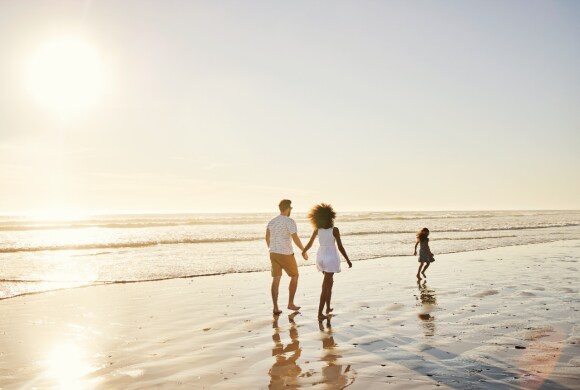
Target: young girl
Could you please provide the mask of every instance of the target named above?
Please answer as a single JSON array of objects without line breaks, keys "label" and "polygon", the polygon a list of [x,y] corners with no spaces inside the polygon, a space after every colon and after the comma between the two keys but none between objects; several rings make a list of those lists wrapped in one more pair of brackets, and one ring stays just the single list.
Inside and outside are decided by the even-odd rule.
[{"label": "young girl", "polygon": [[[414,255],[417,255],[417,247],[420,243],[419,259],[418,260],[420,264],[418,270],[417,277],[419,280],[421,279],[420,274],[421,274],[426,278],[425,272],[431,263],[435,261],[432,253],[429,247],[429,230],[426,228],[422,228],[416,235],[417,238],[414,251]],[[423,265],[425,267],[422,269]]]},{"label": "young girl", "polygon": [[321,321],[327,318],[323,313],[324,306],[326,305],[326,314],[329,315],[333,310],[330,306],[332,291],[334,273],[340,272],[340,259],[337,248],[347,261],[349,268],[351,268],[352,264],[347,255],[341,241],[339,229],[333,225],[336,214],[331,206],[327,204],[322,203],[312,208],[308,215],[310,221],[314,228],[311,238],[303,251],[303,256],[310,249],[317,235],[319,236],[319,242],[320,246],[318,250],[316,263],[317,267],[324,275],[318,313],[318,319]]}]

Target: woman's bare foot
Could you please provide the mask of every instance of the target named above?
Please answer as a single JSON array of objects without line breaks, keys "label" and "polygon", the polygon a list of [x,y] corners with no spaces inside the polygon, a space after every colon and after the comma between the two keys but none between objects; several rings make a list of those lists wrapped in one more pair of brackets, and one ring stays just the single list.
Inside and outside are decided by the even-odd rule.
[{"label": "woman's bare foot", "polygon": [[334,308],[327,308],[326,313],[328,316],[332,311],[333,313]]},{"label": "woman's bare foot", "polygon": [[423,272],[420,273],[422,274],[425,279],[426,277],[424,270]]},{"label": "woman's bare foot", "polygon": [[297,311],[302,307],[298,306],[297,306],[293,304],[292,305],[288,305],[288,309],[290,310]]},{"label": "woman's bare foot", "polygon": [[323,321],[323,320],[327,319],[327,317],[321,313],[318,314],[318,319],[319,321]]}]

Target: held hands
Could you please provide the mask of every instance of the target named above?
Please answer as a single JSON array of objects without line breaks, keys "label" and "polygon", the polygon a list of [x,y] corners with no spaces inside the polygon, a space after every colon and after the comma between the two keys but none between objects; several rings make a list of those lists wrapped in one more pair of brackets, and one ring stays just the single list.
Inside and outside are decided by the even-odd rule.
[{"label": "held hands", "polygon": [[308,260],[308,255],[305,249],[303,252],[302,250],[302,257],[305,259],[303,260]]}]

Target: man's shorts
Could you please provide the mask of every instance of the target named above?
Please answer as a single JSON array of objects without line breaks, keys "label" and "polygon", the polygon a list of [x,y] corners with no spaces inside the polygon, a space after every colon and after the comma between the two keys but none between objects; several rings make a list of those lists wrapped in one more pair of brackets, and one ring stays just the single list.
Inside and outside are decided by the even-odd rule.
[{"label": "man's shorts", "polygon": [[295,258],[293,254],[289,255],[274,253],[270,253],[270,258],[272,267],[271,269],[271,273],[273,277],[282,276],[282,269],[286,272],[289,277],[298,276],[298,269],[297,264]]}]

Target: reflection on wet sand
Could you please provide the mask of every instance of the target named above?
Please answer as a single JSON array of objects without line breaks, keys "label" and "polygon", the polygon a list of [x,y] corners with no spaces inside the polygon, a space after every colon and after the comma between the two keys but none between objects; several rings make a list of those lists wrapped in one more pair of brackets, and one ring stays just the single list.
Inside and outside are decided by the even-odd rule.
[{"label": "reflection on wet sand", "polygon": [[57,345],[50,351],[46,357],[45,365],[47,377],[55,386],[55,388],[64,389],[72,389],[89,388],[89,381],[83,377],[98,368],[91,366],[86,358],[86,353],[81,346],[71,342],[64,342]]},{"label": "reflection on wet sand", "polygon": [[427,282],[425,280],[421,285],[421,281],[417,281],[417,285],[419,290],[419,294],[415,296],[418,300],[417,304],[419,311],[418,317],[421,321],[423,331],[425,336],[434,336],[436,330],[435,317],[431,315],[431,313],[437,304],[435,290],[427,286]]},{"label": "reflection on wet sand", "polygon": [[301,352],[298,336],[297,326],[293,319],[297,313],[293,313],[288,316],[290,324],[289,332],[290,342],[285,348],[281,340],[278,323],[279,316],[274,316],[273,327],[274,333],[272,337],[274,344],[271,355],[275,357],[275,361],[269,372],[270,378],[269,389],[286,388],[298,388],[298,378],[302,370],[296,362],[300,358]]},{"label": "reflection on wet sand", "polygon": [[343,365],[337,364],[337,360],[342,357],[336,350],[337,345],[334,340],[330,319],[327,319],[326,324],[326,330],[324,327],[323,322],[319,322],[319,328],[322,332],[322,339],[323,355],[321,360],[327,364],[322,369],[323,384],[324,383],[328,389],[342,389],[352,384],[355,379],[355,371],[351,370],[351,366],[347,365],[343,371]]}]

